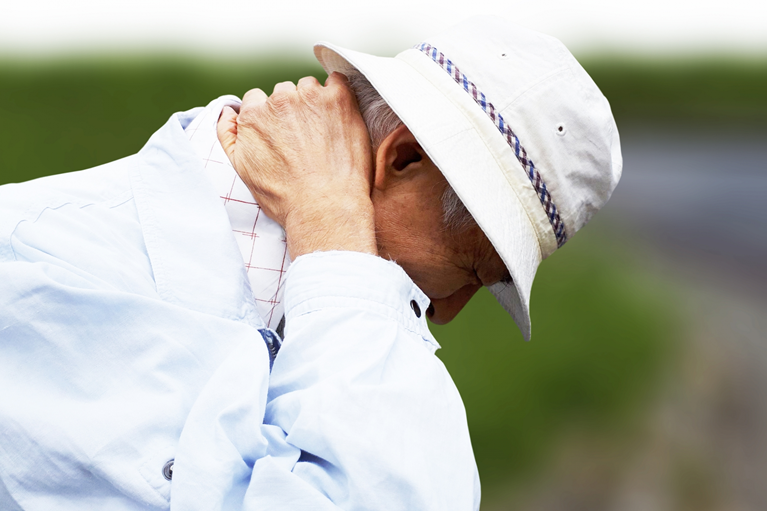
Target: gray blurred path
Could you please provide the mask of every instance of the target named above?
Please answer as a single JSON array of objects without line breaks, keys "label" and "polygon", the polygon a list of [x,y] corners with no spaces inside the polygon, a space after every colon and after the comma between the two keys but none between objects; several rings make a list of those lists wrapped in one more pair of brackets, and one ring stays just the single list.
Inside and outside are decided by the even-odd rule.
[{"label": "gray blurred path", "polygon": [[536,511],[763,511],[767,507],[767,130],[717,133],[704,126],[674,130],[660,127],[628,128],[623,130],[624,176],[611,200],[589,228],[608,229],[609,237],[636,251],[643,272],[665,282],[687,323],[678,340],[678,351],[655,400],[628,431],[616,432],[614,439],[585,433],[561,442],[548,466],[535,479],[510,489],[508,497],[483,504],[483,511],[519,510]]},{"label": "gray blurred path", "polygon": [[626,128],[621,132],[624,158],[624,173],[620,184],[601,217],[614,217],[613,226],[620,226],[623,235],[650,242],[657,249],[682,261],[688,261],[694,269],[712,272],[715,278],[737,279],[739,284],[759,293],[755,286],[764,287],[767,283],[767,128],[717,131],[714,126],[687,127],[674,129],[648,126]]}]

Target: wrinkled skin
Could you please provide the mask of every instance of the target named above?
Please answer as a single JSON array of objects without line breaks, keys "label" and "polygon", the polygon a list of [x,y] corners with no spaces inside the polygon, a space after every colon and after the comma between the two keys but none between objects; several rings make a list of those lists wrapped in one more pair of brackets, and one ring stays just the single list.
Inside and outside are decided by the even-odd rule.
[{"label": "wrinkled skin", "polygon": [[369,138],[355,99],[344,76],[334,73],[328,78],[324,87],[312,77],[302,78],[297,85],[287,82],[276,85],[271,98],[258,88],[246,93],[238,116],[231,108],[225,110],[219,123],[219,138],[232,163],[265,213],[280,224],[286,231],[289,252],[292,258],[318,250],[351,250],[377,254],[374,229],[374,213],[370,195],[372,164]]},{"label": "wrinkled skin", "polygon": [[348,250],[379,254],[398,263],[432,301],[426,315],[435,323],[442,324],[451,321],[480,287],[510,278],[504,264],[481,229],[476,224],[458,232],[448,231],[443,225],[441,197],[448,183],[405,125],[396,129],[373,151],[353,93],[342,75],[333,73],[322,87],[314,78],[304,78],[295,85],[289,82],[278,84],[270,98],[258,88],[245,94],[239,116],[231,108],[224,111],[219,122],[219,139],[236,169],[265,212],[285,228],[291,258],[319,250]]}]

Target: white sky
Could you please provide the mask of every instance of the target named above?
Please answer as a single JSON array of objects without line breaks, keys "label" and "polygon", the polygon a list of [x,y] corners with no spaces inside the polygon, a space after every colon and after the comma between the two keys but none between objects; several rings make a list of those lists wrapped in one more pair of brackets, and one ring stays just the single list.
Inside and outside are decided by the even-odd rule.
[{"label": "white sky", "polygon": [[608,51],[631,51],[644,53],[733,52],[767,54],[767,0],[465,0],[394,0],[373,2],[364,0],[185,0],[0,0],[0,53],[45,54],[123,50],[169,49],[211,54],[269,52],[279,48],[292,47],[310,56],[311,45],[320,39],[361,50],[393,53],[464,18],[484,13],[509,19],[560,38],[575,52]]}]

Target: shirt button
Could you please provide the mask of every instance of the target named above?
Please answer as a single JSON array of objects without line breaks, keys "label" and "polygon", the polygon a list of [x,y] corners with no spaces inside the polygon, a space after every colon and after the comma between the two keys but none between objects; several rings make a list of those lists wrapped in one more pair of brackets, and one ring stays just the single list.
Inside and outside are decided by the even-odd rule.
[{"label": "shirt button", "polygon": [[417,318],[421,318],[421,311],[420,307],[416,301],[415,300],[411,300],[410,305],[414,312]]},{"label": "shirt button", "polygon": [[162,469],[163,475],[168,481],[172,480],[173,473],[174,459],[170,459],[172,460],[167,461]]}]

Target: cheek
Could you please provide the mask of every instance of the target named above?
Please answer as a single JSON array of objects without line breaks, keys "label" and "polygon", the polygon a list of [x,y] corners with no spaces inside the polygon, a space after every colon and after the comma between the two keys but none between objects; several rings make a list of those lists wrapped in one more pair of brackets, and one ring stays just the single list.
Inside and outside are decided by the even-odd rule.
[{"label": "cheek", "polygon": [[375,213],[376,227],[382,231],[401,232],[418,231],[422,229],[430,212],[424,208],[418,206],[422,199],[414,194],[397,194],[390,193],[386,194],[382,194],[373,197],[373,201]]},{"label": "cheek", "polygon": [[421,290],[433,299],[446,297],[467,284],[467,274],[456,265],[454,250],[450,250],[449,243],[445,238],[442,216],[441,202],[433,197],[426,197],[416,194],[403,194],[396,197],[374,194],[376,236],[380,256],[396,261],[406,272]]},{"label": "cheek", "polygon": [[466,286],[469,281],[464,272],[458,269],[454,265],[433,258],[426,260],[415,258],[404,258],[397,261],[421,290],[432,300],[443,299],[452,295],[458,290]]},{"label": "cheek", "polygon": [[446,256],[445,251],[441,250],[441,246],[425,235],[420,236],[411,231],[401,230],[393,230],[383,227],[378,229],[377,236],[379,255],[397,262],[405,271],[421,290],[431,298],[441,298],[450,295],[457,289],[466,284],[465,277]]},{"label": "cheek", "polygon": [[375,203],[375,218],[376,236],[380,255],[397,261],[413,259],[417,260],[420,253],[426,251],[431,243],[429,236],[429,230],[422,220],[424,213],[414,209],[411,201],[401,200],[382,200]]}]

